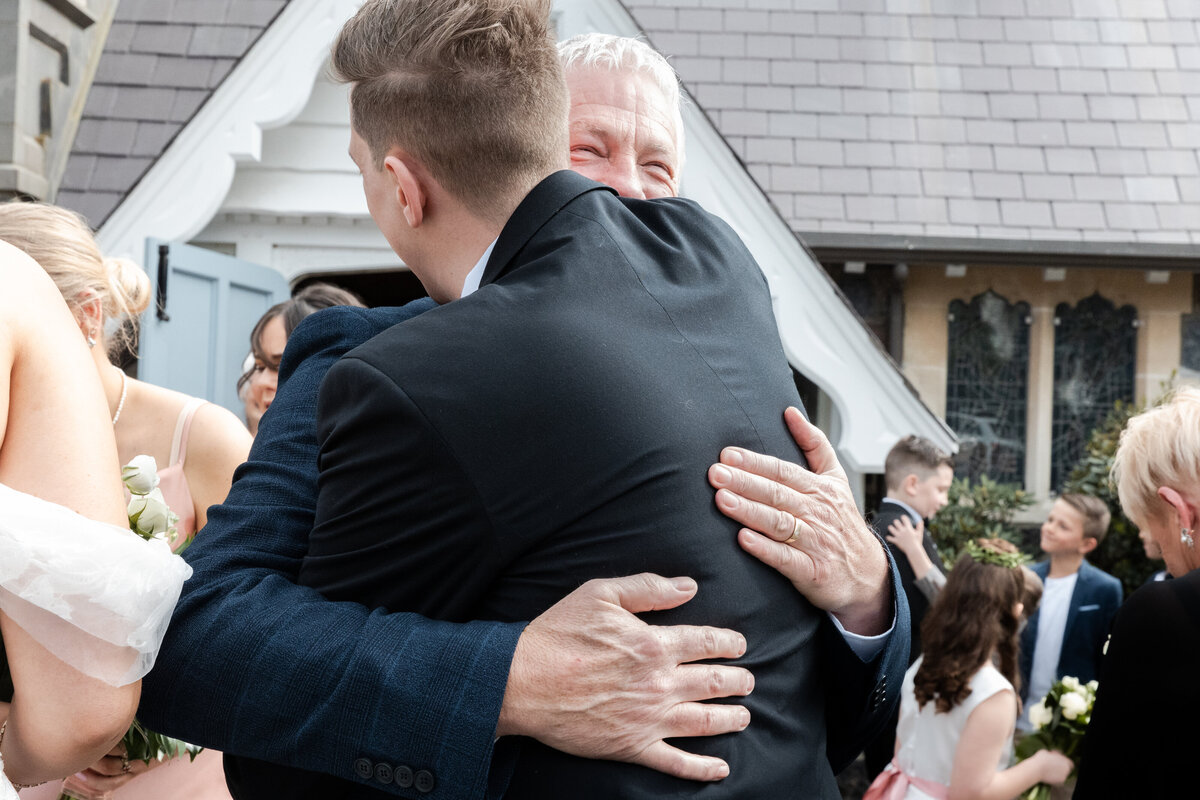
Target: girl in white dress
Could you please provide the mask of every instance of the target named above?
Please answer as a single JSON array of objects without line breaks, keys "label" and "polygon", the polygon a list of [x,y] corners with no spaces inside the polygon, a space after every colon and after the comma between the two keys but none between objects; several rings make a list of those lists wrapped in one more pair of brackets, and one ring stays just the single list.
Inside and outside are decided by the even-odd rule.
[{"label": "girl in white dress", "polygon": [[1061,785],[1071,772],[1072,761],[1057,752],[1041,751],[1025,761],[1009,767],[1019,702],[1016,695],[1018,634],[1024,586],[1018,551],[1011,543],[998,539],[981,539],[971,543],[955,565],[921,626],[925,654],[910,667],[904,680],[894,759],[872,784],[863,800],[1009,800],[1040,782]]},{"label": "girl in white dress", "polygon": [[141,678],[151,666],[182,583],[191,570],[163,546],[144,541],[128,531],[115,446],[100,384],[76,325],[53,283],[32,260],[0,241],[0,502],[0,631],[13,685],[12,703],[0,703],[0,798],[16,799],[15,788],[67,775],[92,763],[120,739],[136,710]]}]

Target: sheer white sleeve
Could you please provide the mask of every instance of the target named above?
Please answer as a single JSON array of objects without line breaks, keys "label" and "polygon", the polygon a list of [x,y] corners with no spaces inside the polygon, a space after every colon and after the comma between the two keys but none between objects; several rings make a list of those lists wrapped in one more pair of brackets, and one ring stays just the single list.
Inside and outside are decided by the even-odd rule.
[{"label": "sheer white sleeve", "polygon": [[163,542],[144,540],[127,529],[91,520],[64,507],[0,485],[0,609],[53,654],[80,672],[118,686],[141,679],[152,667],[184,582],[191,574],[191,568]]}]

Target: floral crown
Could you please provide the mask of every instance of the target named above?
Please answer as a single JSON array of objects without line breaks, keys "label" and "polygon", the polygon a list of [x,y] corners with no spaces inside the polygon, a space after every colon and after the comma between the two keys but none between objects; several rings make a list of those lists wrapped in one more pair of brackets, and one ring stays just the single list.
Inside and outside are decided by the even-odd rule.
[{"label": "floral crown", "polygon": [[996,549],[993,545],[983,545],[973,539],[966,543],[964,551],[977,562],[1013,569],[1018,568],[1030,560],[1028,556],[1020,552],[1007,552]]}]

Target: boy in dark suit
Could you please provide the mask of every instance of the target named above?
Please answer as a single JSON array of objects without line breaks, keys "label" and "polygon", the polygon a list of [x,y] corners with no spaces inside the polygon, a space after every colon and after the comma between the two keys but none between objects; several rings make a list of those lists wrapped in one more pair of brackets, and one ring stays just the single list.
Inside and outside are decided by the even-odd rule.
[{"label": "boy in dark suit", "polygon": [[[1122,587],[1117,579],[1089,564],[1084,558],[1103,540],[1111,518],[1107,505],[1100,499],[1088,495],[1066,494],[1057,499],[1041,529],[1041,548],[1050,558],[1032,567],[1044,583],[1043,597],[1038,610],[1031,618],[1021,637],[1020,663],[1024,708],[1028,709],[1043,697],[1056,679],[1070,675],[1085,683],[1097,678],[1104,645],[1114,617],[1122,601]],[[1018,728],[1030,729],[1027,711],[1018,722]]]},{"label": "boy in dark suit", "polygon": [[[895,560],[911,612],[911,643],[909,663],[913,663],[921,653],[920,625],[933,597],[945,582],[936,546],[926,528],[926,521],[948,502],[948,493],[953,477],[953,458],[926,439],[911,434],[895,444],[885,460],[885,481],[887,493],[871,523],[877,533],[886,539]],[[869,777],[877,775],[893,757],[897,714],[864,752]]]}]

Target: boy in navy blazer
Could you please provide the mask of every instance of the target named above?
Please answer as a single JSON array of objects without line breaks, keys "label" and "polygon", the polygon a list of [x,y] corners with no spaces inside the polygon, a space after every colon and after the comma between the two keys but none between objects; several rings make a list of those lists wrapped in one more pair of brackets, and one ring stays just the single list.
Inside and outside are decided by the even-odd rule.
[{"label": "boy in navy blazer", "polygon": [[[1041,602],[1021,637],[1020,665],[1025,709],[1041,700],[1055,680],[1070,674],[1085,683],[1097,678],[1104,647],[1113,619],[1122,601],[1122,586],[1118,580],[1088,563],[1084,557],[1097,547],[1106,533],[1111,516],[1106,504],[1097,497],[1069,493],[1057,499],[1041,529],[1041,548],[1050,558],[1032,567],[1045,584]],[[1024,730],[1030,728],[1026,712],[1018,723]]]}]

